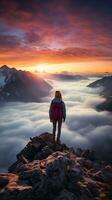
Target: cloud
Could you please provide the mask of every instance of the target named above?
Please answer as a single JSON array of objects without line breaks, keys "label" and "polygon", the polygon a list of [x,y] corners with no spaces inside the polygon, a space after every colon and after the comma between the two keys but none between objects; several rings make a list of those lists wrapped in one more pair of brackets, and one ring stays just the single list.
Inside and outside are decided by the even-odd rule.
[{"label": "cloud", "polygon": [[[14,162],[16,158],[16,154],[23,148],[24,148],[30,137],[32,137],[36,135],[40,135],[42,132],[49,131],[51,132],[51,129],[48,117],[48,107],[47,103],[40,104],[32,103],[26,103],[28,104],[22,103],[7,103],[3,108],[3,110],[1,106],[1,113],[3,117],[2,117],[0,125],[0,155],[1,153],[0,160],[0,170],[7,170],[8,166],[9,166]],[[45,108],[47,108],[47,112],[46,110]],[[43,118],[44,115],[44,120]]]},{"label": "cloud", "polygon": [[[16,47],[12,49],[7,47],[8,48],[2,48],[2,52],[0,53],[0,57],[1,57],[0,61],[2,64],[7,63],[8,63],[11,65],[15,66],[15,63],[17,63],[17,67],[19,65],[26,67],[25,66],[39,65],[37,64],[44,63],[48,63],[50,64],[55,63],[55,64],[79,62],[88,61],[95,61],[99,60],[100,61],[102,60],[111,61],[111,54],[107,54],[106,52],[93,49],[72,48],[62,49],[56,49],[52,50],[47,48],[40,49],[36,49],[36,47],[32,48],[32,46],[31,45],[28,49],[26,45],[23,47]],[[38,43],[38,47],[40,45],[42,45]],[[32,43],[33,43],[33,39],[32,42],[30,41]]]},{"label": "cloud", "polygon": [[40,134],[47,131],[52,133],[52,125],[49,120],[49,114],[48,116],[49,107],[52,95],[54,95],[54,91],[61,88],[62,94],[66,104],[67,116],[66,123],[63,124],[62,129],[61,140],[66,143],[66,144],[75,148],[80,147],[85,149],[88,148],[93,149],[97,152],[97,157],[101,159],[112,159],[112,138],[111,134],[112,130],[112,120],[111,115],[107,112],[98,112],[94,109],[97,104],[103,100],[98,94],[98,90],[86,87],[89,83],[94,81],[97,77],[92,77],[88,80],[76,81],[71,81],[73,82],[58,80],[52,80],[53,90],[50,95],[44,103],[26,103],[12,102],[4,104],[0,108],[1,115],[0,116],[0,156],[0,167],[1,171],[7,170],[8,166],[9,166],[14,162],[16,158],[16,154],[23,148],[29,140],[29,138]]},{"label": "cloud", "polygon": [[9,49],[19,47],[20,45],[19,39],[15,36],[4,35],[0,35],[0,47],[1,49],[6,48],[8,49],[11,48]]}]

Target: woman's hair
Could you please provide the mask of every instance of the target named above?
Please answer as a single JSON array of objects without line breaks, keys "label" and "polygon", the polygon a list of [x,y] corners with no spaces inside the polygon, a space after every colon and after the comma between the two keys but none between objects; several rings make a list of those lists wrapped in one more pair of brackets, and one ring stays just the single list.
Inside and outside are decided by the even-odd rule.
[{"label": "woman's hair", "polygon": [[61,99],[62,101],[62,96],[60,91],[56,91],[55,93],[55,97],[57,97]]}]

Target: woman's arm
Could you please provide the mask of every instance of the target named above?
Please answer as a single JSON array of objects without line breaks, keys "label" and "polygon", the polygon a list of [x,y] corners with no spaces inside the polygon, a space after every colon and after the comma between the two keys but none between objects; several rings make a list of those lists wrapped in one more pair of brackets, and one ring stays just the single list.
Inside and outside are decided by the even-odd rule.
[{"label": "woman's arm", "polygon": [[63,116],[65,122],[66,116],[66,109],[64,101],[62,105],[63,107]]},{"label": "woman's arm", "polygon": [[51,121],[51,115],[52,103],[53,105],[52,100],[50,105],[49,112],[49,117]]}]

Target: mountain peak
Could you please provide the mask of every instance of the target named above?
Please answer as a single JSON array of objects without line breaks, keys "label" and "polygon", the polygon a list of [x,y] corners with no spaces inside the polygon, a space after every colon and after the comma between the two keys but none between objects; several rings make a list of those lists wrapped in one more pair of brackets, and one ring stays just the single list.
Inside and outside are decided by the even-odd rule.
[{"label": "mountain peak", "polygon": [[0,70],[4,71],[8,71],[6,70],[11,71],[15,71],[16,69],[17,68],[6,66],[8,65],[4,65],[0,67]]},{"label": "mountain peak", "polygon": [[10,68],[6,65],[3,65],[0,69],[0,102],[16,101],[31,102],[37,102],[41,101],[41,98],[47,96],[52,88],[50,84],[49,84],[42,78],[37,77],[37,76],[30,72],[19,70],[14,69],[16,68]]},{"label": "mountain peak", "polygon": [[10,68],[6,65],[4,65],[0,67],[0,69],[4,69],[2,70],[7,69],[8,69]]},{"label": "mountain peak", "polygon": [[28,199],[32,200],[36,199],[43,200],[60,200],[64,199],[71,200],[77,199],[88,200],[102,199],[101,197],[103,193],[104,200],[111,199],[112,173],[112,165],[104,162],[98,162],[93,156],[93,152],[89,150],[83,150],[79,149],[75,150],[66,146],[65,144],[54,144],[52,138],[52,134],[45,132],[39,136],[33,137],[35,138],[30,138],[30,142],[26,146],[17,156],[17,160],[9,169],[9,173],[0,174],[0,195],[1,199],[11,199],[16,200],[18,195],[19,199],[20,200]]}]

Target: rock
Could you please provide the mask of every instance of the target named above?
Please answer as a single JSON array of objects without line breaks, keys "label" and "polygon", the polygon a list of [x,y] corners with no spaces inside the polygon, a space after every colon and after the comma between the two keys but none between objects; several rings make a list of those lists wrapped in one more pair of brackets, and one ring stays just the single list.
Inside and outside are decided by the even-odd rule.
[{"label": "rock", "polygon": [[49,143],[53,143],[53,135],[47,132],[46,132],[42,134],[38,137],[40,138],[44,141]]},{"label": "rock", "polygon": [[13,173],[17,171],[17,169],[21,167],[23,164],[24,163],[19,160],[21,159],[19,159],[8,168],[8,172],[11,172],[9,173],[13,172]]},{"label": "rock", "polygon": [[[51,195],[53,198],[53,195],[61,191],[65,186],[65,182],[68,181],[67,177],[72,176],[67,172],[71,169],[72,171],[72,163],[67,156],[67,154],[65,153],[59,152],[55,152],[46,159],[44,160],[45,164],[42,170],[45,176],[42,177],[40,182],[35,189],[35,195],[40,198],[38,199],[42,199],[46,198],[46,195],[49,195],[48,199],[51,199]],[[76,179],[76,169],[74,173],[75,174],[74,179],[75,179],[74,181],[76,182],[80,179]]]},{"label": "rock", "polygon": [[76,152],[76,154],[79,158],[82,154],[83,150],[81,148],[77,148],[75,154]]},{"label": "rock", "polygon": [[85,179],[85,184],[90,191],[93,196],[93,197],[97,197],[99,194],[99,189],[101,188],[97,185],[97,181],[96,183],[95,181],[90,179],[91,178],[85,178],[84,181]]},{"label": "rock", "polygon": [[96,152],[92,150],[91,152],[88,148],[87,150],[83,151],[81,155],[81,156],[86,158],[87,159],[94,161],[96,158],[95,153]]},{"label": "rock", "polygon": [[75,198],[75,195],[72,193],[65,190],[66,191],[61,191],[59,195],[59,196],[56,197],[55,200],[78,200],[76,196]]},{"label": "rock", "polygon": [[82,179],[82,172],[80,168],[75,166],[68,171],[70,179],[71,179],[72,182],[73,178],[75,182],[77,182]]},{"label": "rock", "polygon": [[23,199],[31,200],[33,198],[32,195],[32,191],[31,187],[26,186],[26,187],[19,186],[15,188],[11,187],[13,188],[7,188],[7,190],[5,190],[1,193],[0,191],[0,199],[3,200],[25,200]]},{"label": "rock", "polygon": [[0,189],[4,188],[8,183],[9,182],[8,178],[2,175],[0,175]]},{"label": "rock", "polygon": [[0,200],[26,200],[24,199],[33,200],[70,200],[110,200],[112,195],[111,188],[112,190],[112,165],[105,162],[100,162],[95,159],[95,153],[89,149],[85,150],[79,149],[75,150],[66,146],[65,144],[54,144],[52,138],[52,134],[46,132],[38,137],[30,138],[30,142],[26,146],[17,156],[17,161],[9,167],[9,173],[4,173],[0,174]]},{"label": "rock", "polygon": [[101,182],[107,183],[111,183],[112,181],[112,166],[111,166],[107,165],[109,166],[103,167],[105,168],[101,170],[94,174],[94,179]]},{"label": "rock", "polygon": [[3,200],[11,200],[9,199],[13,200],[11,199],[18,200],[22,200],[26,198],[29,200],[32,198],[32,188],[31,186],[19,184],[19,176],[14,174],[8,173],[10,174],[2,173],[4,174],[0,175],[0,181],[2,178],[2,180],[4,179],[6,181],[4,185],[4,187],[0,188],[0,199]]},{"label": "rock", "polygon": [[89,160],[85,160],[83,164],[83,166],[87,169],[92,169],[93,167],[93,161]]},{"label": "rock", "polygon": [[49,155],[53,153],[53,151],[50,147],[49,149],[49,146],[46,145],[46,146],[42,148],[42,150],[37,153],[34,157],[35,160],[37,160],[40,159],[38,160],[44,159],[49,156]]}]

